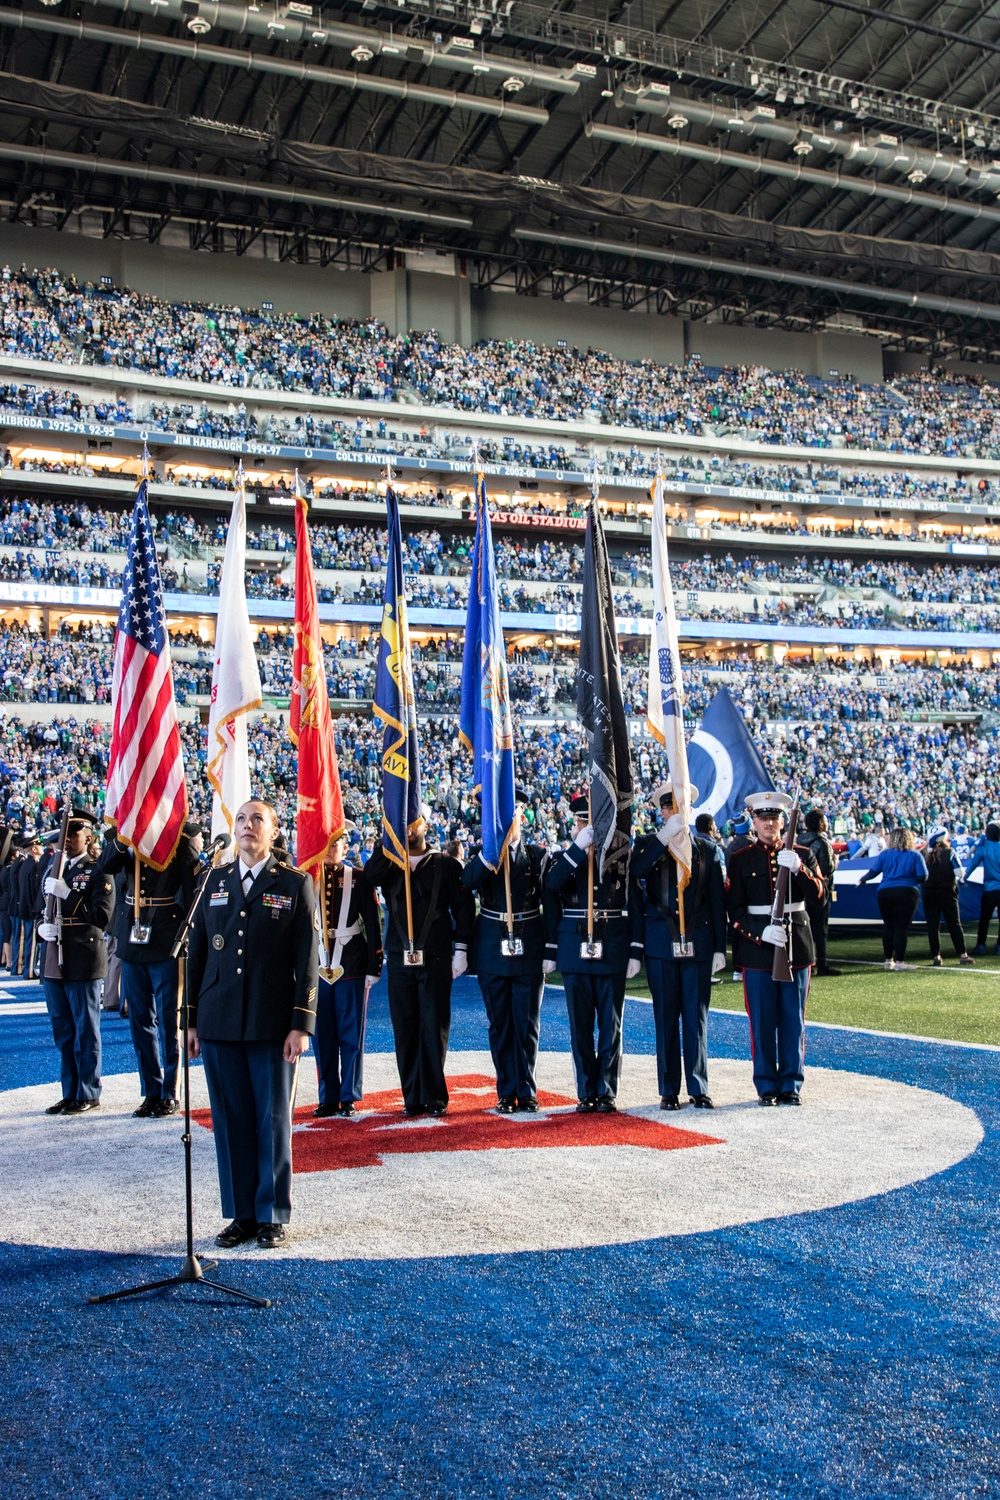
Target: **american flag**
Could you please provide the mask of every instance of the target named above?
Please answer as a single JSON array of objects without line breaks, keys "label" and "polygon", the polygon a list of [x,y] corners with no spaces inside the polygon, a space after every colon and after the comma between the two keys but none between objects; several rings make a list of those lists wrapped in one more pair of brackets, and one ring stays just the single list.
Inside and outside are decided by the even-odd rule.
[{"label": "american flag", "polygon": [[113,726],[105,810],[106,819],[116,824],[118,838],[155,869],[164,870],[174,856],[187,817],[188,803],[158,562],[147,502],[147,483],[144,478],[137,491],[122,587],[122,598],[116,634],[113,679]]}]

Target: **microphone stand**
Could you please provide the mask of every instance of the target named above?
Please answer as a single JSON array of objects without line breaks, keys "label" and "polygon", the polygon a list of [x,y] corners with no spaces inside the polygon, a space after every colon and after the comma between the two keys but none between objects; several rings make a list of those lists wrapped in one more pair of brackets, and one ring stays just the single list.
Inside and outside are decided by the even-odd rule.
[{"label": "microphone stand", "polygon": [[192,1172],[192,1147],[188,1040],[190,1031],[187,960],[189,931],[215,865],[213,860],[208,863],[171,951],[171,958],[179,958],[182,980],[182,998],[184,1131],[183,1135],[186,1207],[186,1254],[176,1275],[87,1298],[90,1304],[106,1303],[168,1287],[186,1285],[198,1286],[225,1293],[261,1308],[270,1307],[270,1299],[259,1297],[205,1276],[204,1271],[216,1269],[217,1261],[202,1262],[194,1252]]}]

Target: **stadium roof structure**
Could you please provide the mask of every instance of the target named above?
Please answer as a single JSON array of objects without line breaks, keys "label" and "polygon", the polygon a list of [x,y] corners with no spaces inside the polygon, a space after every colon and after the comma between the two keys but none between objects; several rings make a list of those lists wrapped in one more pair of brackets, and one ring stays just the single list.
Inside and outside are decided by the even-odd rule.
[{"label": "stadium roof structure", "polygon": [[997,355],[1000,339],[1000,1],[960,0],[647,0],[540,4],[509,0],[356,0],[323,5],[297,0],[25,0],[20,7],[0,3],[0,198],[6,219],[199,248],[378,271],[414,250],[451,254],[474,285],[763,326],[877,332],[889,347],[971,358]]}]

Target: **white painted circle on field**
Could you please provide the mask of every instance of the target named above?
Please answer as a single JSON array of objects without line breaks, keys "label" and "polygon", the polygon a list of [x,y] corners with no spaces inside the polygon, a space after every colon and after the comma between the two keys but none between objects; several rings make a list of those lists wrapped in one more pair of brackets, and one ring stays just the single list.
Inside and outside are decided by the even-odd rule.
[{"label": "white painted circle on field", "polygon": [[[583,1247],[695,1233],[830,1207],[900,1188],[943,1171],[976,1150],[984,1131],[972,1110],[938,1093],[865,1075],[808,1068],[801,1109],[757,1107],[748,1063],[713,1059],[709,1074],[716,1110],[663,1113],[658,1107],[653,1057],[625,1055],[618,1116],[577,1116],[569,1055],[544,1052],[539,1061],[539,1089],[547,1107],[537,1116],[497,1117],[489,1054],[468,1052],[448,1055],[452,1108],[446,1121],[406,1121],[401,1117],[394,1058],[376,1053],[366,1060],[366,1104],[359,1119],[312,1121],[316,1071],[310,1057],[301,1066],[295,1145],[293,1234],[283,1254],[319,1259],[443,1256]],[[180,1117],[147,1122],[130,1117],[140,1095],[136,1075],[115,1075],[105,1081],[102,1110],[78,1118],[48,1117],[42,1112],[55,1094],[50,1084],[0,1094],[0,1215],[5,1239],[14,1243],[135,1253],[183,1253],[183,1162]],[[213,1137],[204,1119],[193,1128],[197,1248],[208,1252],[220,1223]],[[207,1105],[203,1071],[192,1070],[193,1106]]]}]

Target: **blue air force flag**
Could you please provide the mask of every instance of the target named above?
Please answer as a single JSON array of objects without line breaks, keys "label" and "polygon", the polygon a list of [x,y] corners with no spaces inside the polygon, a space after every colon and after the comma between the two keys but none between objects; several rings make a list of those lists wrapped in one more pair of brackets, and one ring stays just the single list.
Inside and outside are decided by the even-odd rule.
[{"label": "blue air force flag", "polygon": [[386,490],[388,542],[388,554],[373,713],[383,726],[382,752],[383,848],[388,858],[402,868],[406,859],[408,834],[420,816],[421,798],[419,756],[416,732],[416,714],[404,582],[401,531],[398,502],[390,485]]},{"label": "blue air force flag", "polygon": [[475,481],[476,528],[464,645],[459,739],[473,752],[475,789],[482,797],[482,860],[493,871],[499,870],[511,831],[515,809],[513,739],[507,670],[496,583],[494,551],[483,474],[477,473]]},{"label": "blue air force flag", "polygon": [[650,731],[666,751],[675,810],[682,820],[682,827],[668,841],[668,848],[683,871],[680,882],[683,889],[692,869],[690,780],[683,722],[684,699],[676,617],[669,568],[662,478],[657,477],[652,488],[653,509],[652,524],[652,566],[654,597],[648,673],[647,720]]},{"label": "blue air force flag", "polygon": [[775,783],[766,768],[737,705],[726,688],[720,688],[705,713],[700,727],[692,737],[688,748],[691,774],[702,793],[702,801],[694,811],[712,813],[720,827],[743,811],[746,796],[754,791],[775,789]]}]

